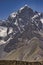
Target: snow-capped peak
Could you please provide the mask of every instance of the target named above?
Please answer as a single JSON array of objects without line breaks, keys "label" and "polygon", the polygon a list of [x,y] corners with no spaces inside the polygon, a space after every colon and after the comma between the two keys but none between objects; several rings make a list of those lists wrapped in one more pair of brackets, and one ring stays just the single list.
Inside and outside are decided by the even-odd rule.
[{"label": "snow-capped peak", "polygon": [[19,11],[20,13],[22,10],[26,10],[30,8],[26,3],[25,6],[20,8]]},{"label": "snow-capped peak", "polygon": [[25,6],[20,8],[20,10],[22,10],[26,7],[28,7],[28,5],[26,3]]}]

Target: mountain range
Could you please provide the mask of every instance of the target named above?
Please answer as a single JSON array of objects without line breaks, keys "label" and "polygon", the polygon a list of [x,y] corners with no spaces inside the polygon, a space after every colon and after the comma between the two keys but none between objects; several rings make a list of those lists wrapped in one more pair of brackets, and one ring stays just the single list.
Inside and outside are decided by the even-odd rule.
[{"label": "mountain range", "polygon": [[27,5],[26,5],[22,7],[16,12],[11,13],[8,17],[7,20],[0,20],[0,60],[14,60],[29,61],[43,61],[43,13],[38,12],[33,10]]}]

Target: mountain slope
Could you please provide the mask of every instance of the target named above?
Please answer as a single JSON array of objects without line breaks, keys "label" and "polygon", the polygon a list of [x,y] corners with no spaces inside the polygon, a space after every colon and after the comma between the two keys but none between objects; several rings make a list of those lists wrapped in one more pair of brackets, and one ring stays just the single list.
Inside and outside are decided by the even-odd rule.
[{"label": "mountain slope", "polygon": [[[35,38],[30,39],[32,40],[27,41],[26,40],[24,45],[24,42],[19,44],[22,44],[21,47],[18,48],[12,51],[8,54],[6,55],[4,59],[9,60],[9,59],[14,60],[27,61],[38,61],[43,59],[42,56],[43,52],[43,51],[40,47],[40,43],[41,44],[39,39],[35,37]],[[42,53],[42,54],[40,53],[41,51]]]}]

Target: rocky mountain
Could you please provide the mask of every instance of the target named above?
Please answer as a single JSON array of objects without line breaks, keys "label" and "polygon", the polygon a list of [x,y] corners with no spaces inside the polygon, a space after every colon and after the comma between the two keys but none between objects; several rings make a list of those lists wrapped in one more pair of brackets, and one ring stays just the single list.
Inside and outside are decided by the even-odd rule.
[{"label": "rocky mountain", "polygon": [[25,6],[21,8],[16,12],[11,13],[7,19],[8,20],[0,20],[0,60],[4,60],[2,59],[7,60],[19,60],[23,61],[21,60],[26,61],[43,61],[43,13],[37,12],[38,11],[33,11],[29,6],[25,5]]}]

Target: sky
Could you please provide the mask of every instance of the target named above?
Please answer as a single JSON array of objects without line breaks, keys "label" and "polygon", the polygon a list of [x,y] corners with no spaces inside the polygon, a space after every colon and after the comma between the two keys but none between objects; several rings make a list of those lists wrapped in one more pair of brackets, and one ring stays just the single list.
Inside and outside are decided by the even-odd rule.
[{"label": "sky", "polygon": [[7,19],[10,14],[15,11],[16,11],[26,4],[29,6],[35,11],[35,10],[39,12],[43,12],[43,0],[0,0],[0,20]]}]

